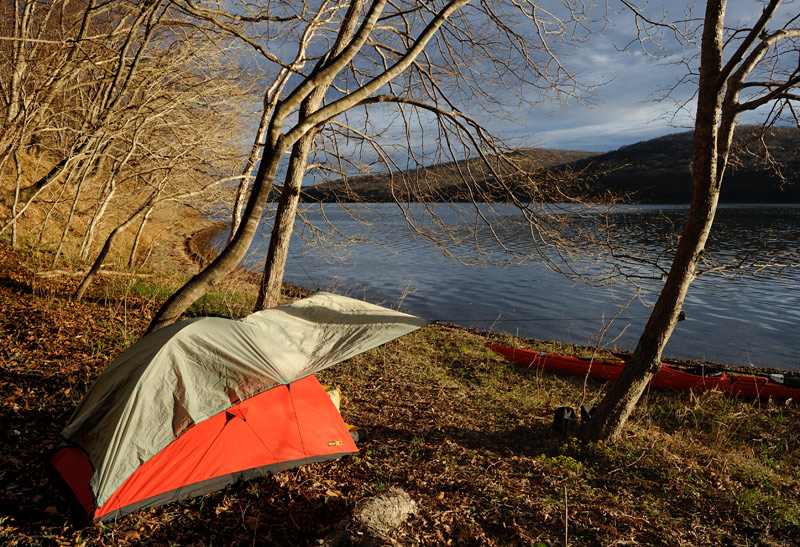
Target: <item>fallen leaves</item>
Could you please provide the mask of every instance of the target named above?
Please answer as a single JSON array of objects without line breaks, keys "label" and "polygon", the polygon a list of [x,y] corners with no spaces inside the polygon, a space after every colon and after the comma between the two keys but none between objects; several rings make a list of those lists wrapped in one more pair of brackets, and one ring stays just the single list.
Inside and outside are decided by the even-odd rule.
[{"label": "fallen leaves", "polygon": [[[701,460],[713,447],[702,447],[702,430],[676,435],[652,425],[654,414],[646,417],[645,432],[630,439],[631,447],[591,455],[572,453],[550,434],[551,409],[586,394],[583,383],[521,374],[485,353],[485,334],[438,324],[326,371],[323,380],[343,387],[345,421],[367,428],[369,435],[357,456],[335,462],[316,464],[233,486],[225,490],[155,509],[138,511],[116,522],[82,528],[69,518],[69,507],[45,472],[49,454],[69,416],[98,373],[145,328],[153,301],[119,300],[97,280],[98,298],[77,304],[66,298],[71,280],[38,280],[31,290],[32,276],[8,249],[0,245],[0,442],[3,450],[0,475],[0,543],[11,546],[39,544],[108,546],[159,545],[306,545],[334,533],[352,515],[359,502],[397,486],[410,493],[420,510],[387,540],[386,544],[559,545],[564,538],[564,489],[567,485],[570,546],[632,541],[644,545],[668,538],[671,544],[713,545],[733,543],[743,537],[758,544],[760,530],[770,529],[770,543],[791,546],[800,526],[753,510],[747,515],[755,525],[742,523],[741,489],[731,479],[730,469],[742,455],[726,451]],[[774,463],[796,469],[798,437],[787,432],[800,418],[797,407],[754,409],[750,413],[771,412],[780,417],[768,420],[770,439],[785,441],[785,449],[770,455]],[[772,484],[785,516],[795,511],[800,483],[789,474],[785,481]],[[753,488],[761,478],[747,478]],[[650,408],[659,408],[651,397]]]}]

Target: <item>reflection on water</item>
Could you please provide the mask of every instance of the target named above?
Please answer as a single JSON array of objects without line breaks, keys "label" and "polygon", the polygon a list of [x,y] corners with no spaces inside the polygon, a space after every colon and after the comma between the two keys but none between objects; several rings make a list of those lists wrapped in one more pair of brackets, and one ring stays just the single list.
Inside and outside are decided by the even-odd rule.
[{"label": "reflection on water", "polygon": [[[307,209],[303,215],[314,222],[316,230],[297,223],[284,280],[315,289],[332,289],[388,305],[400,305],[403,310],[432,319],[538,338],[577,343],[602,344],[612,348],[633,349],[662,283],[661,279],[686,214],[686,207],[632,206],[616,207],[610,216],[574,214],[575,209],[563,212],[572,223],[567,231],[574,236],[611,241],[619,260],[579,260],[570,262],[577,272],[599,280],[611,272],[624,273],[633,281],[594,286],[564,276],[531,259],[540,252],[561,265],[547,240],[536,239],[517,209],[502,206],[478,211],[472,206],[439,206],[435,210],[446,222],[441,225],[429,217],[421,205],[405,211],[419,222],[419,231],[410,230],[396,204],[379,204],[352,208],[367,223],[355,222],[339,206],[325,206],[324,214],[339,233],[335,234],[321,222],[319,210]],[[721,206],[704,258],[711,272],[698,278],[691,288],[684,307],[688,319],[679,324],[666,349],[665,356],[800,370],[796,341],[800,338],[800,271],[796,268],[777,269],[787,261],[796,264],[800,247],[800,206],[752,206]],[[248,266],[261,269],[270,227],[264,225],[248,256]],[[713,270],[717,265],[755,262],[771,268],[755,275]],[[448,236],[447,250],[463,262],[448,260],[430,238]],[[794,256],[768,254],[763,243]],[[481,222],[481,214],[494,218],[492,231]],[[345,246],[340,245],[348,238],[359,242]],[[306,243],[312,240],[322,244],[321,249]],[[224,242],[226,234],[219,235],[216,243]]]}]

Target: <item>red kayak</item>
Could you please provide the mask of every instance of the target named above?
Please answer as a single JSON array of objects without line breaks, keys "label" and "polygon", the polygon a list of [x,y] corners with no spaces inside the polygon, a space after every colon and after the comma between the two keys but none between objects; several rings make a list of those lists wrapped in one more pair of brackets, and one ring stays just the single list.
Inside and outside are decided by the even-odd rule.
[{"label": "red kayak", "polygon": [[[684,366],[662,363],[662,367],[649,382],[652,387],[700,391],[716,389],[728,394],[749,398],[800,398],[800,378],[780,375],[759,376],[743,374],[727,374],[702,365],[694,366]],[[625,365],[624,360],[595,359],[521,349],[491,344],[485,344],[488,348],[513,363],[531,368],[578,376],[585,376],[604,381],[611,381],[618,377]]]}]

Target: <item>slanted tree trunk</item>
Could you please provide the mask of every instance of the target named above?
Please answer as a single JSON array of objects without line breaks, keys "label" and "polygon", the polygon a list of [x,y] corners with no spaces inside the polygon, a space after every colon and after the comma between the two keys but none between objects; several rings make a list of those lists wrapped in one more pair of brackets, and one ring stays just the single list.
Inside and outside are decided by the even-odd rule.
[{"label": "slanted tree trunk", "polygon": [[[299,139],[293,147],[275,218],[257,300],[254,309],[257,311],[278,305],[293,228],[298,206],[303,179],[306,173],[309,154],[319,128],[312,128]],[[349,6],[330,56],[335,57],[339,55],[352,38],[355,31],[359,13],[364,5],[364,0],[355,0]],[[300,122],[304,120],[319,108],[333,79],[332,77],[320,83],[312,93],[304,100],[299,113]],[[317,69],[324,68],[325,64],[321,62]]]},{"label": "slanted tree trunk", "polygon": [[[22,170],[17,151],[15,149],[13,153],[13,158],[15,166],[15,170],[16,174],[15,179],[15,191],[14,200],[12,204],[11,213],[12,219],[16,217],[16,213],[19,202],[19,192],[22,176]],[[17,228],[17,222],[12,220],[11,231],[11,242],[12,248],[17,248],[17,241],[18,237]]]},{"label": "slanted tree trunk", "polygon": [[113,229],[107,238],[100,252],[94,261],[92,266],[83,279],[73,296],[73,300],[81,300],[83,296],[101,268],[113,245],[114,241],[117,236],[129,223],[127,222]]},{"label": "slanted tree trunk", "polygon": [[[800,83],[796,75],[785,82],[762,84],[767,90],[762,97],[739,104],[739,94],[746,78],[763,58],[765,51],[778,40],[800,35],[800,31],[783,31],[770,35],[765,34],[765,28],[781,1],[771,0],[755,26],[749,30],[736,51],[723,67],[723,50],[725,45],[723,30],[726,0],[707,0],[702,38],[692,170],[693,178],[692,200],[686,223],[667,279],[633,354],[618,379],[614,382],[580,435],[585,441],[613,440],[619,436],[630,414],[653,376],[660,369],[662,352],[675,327],[689,287],[697,275],[697,268],[713,223],[737,118],[741,111],[755,108],[767,102],[783,98],[789,100],[796,98],[786,92]],[[758,45],[748,56],[748,51],[757,41]]]},{"label": "slanted tree trunk", "polygon": [[23,112],[23,78],[27,70],[26,44],[25,39],[29,37],[29,29],[35,5],[35,1],[29,0],[22,3],[14,1],[14,33],[12,45],[12,63],[8,94],[8,104],[6,112],[6,121],[10,124]]},{"label": "slanted tree trunk", "polygon": [[315,131],[300,139],[294,146],[288,168],[288,173],[281,194],[272,231],[266,260],[255,307],[255,311],[277,306],[279,301],[282,283],[293,227],[298,205],[303,176],[306,171],[308,154],[314,139]]},{"label": "slanted tree trunk", "polygon": [[128,263],[128,268],[131,269],[135,268],[138,251],[144,231],[146,225],[156,206],[152,205],[148,209],[143,217],[138,229],[131,248]]},{"label": "slanted tree trunk", "polygon": [[[75,192],[69,213],[63,227],[62,234],[57,248],[53,256],[52,266],[55,267],[61,255],[79,204],[84,185],[88,177],[91,166],[95,164],[94,158],[90,158],[81,166],[79,178],[75,186]],[[62,188],[66,189],[70,183],[72,176],[70,172]],[[43,231],[39,239],[43,238]],[[77,172],[77,169],[72,172]]]},{"label": "slanted tree trunk", "polygon": [[268,126],[269,118],[269,112],[266,107],[261,117],[252,148],[242,172],[242,178],[237,189],[233,206],[231,221],[230,233],[228,239],[228,243],[230,243],[241,222],[244,206],[248,198],[251,181],[251,175],[259,156],[262,147],[262,143]]},{"label": "slanted tree trunk", "polygon": [[83,279],[73,296],[76,301],[81,299],[101,268],[109,253],[113,246],[114,242],[118,235],[134,222],[141,213],[146,211],[148,216],[155,205],[159,195],[163,189],[163,186],[153,192],[146,202],[144,203],[135,211],[122,223],[113,229],[107,237],[101,251],[95,259],[92,266]]},{"label": "slanted tree trunk", "polygon": [[62,200],[64,197],[68,188],[69,182],[68,180],[62,187],[50,206],[44,218],[40,227],[36,243],[37,247],[41,246],[48,229],[50,220],[61,204]]},{"label": "slanted tree trunk", "polygon": [[243,214],[243,219],[232,239],[212,262],[194,276],[165,302],[155,315],[148,328],[148,332],[152,332],[162,327],[175,322],[186,309],[212,287],[222,281],[243,259],[257,230],[267,198],[272,188],[272,184],[278,168],[280,157],[285,149],[281,140],[276,138],[277,143],[267,145],[252,188],[248,202]]},{"label": "slanted tree trunk", "polygon": [[109,178],[101,191],[95,211],[86,230],[80,250],[80,258],[86,260],[93,245],[96,230],[104,216],[109,204],[116,193],[116,171]]}]

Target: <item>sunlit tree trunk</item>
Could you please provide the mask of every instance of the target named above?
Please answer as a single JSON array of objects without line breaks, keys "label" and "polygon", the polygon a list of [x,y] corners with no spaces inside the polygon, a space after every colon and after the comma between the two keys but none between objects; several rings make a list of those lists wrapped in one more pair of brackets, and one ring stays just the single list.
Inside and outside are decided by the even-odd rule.
[{"label": "sunlit tree trunk", "polygon": [[[22,170],[16,149],[13,154],[16,175],[15,178],[15,194],[11,209],[12,215],[12,219],[16,217],[16,211],[19,204],[19,189],[21,185],[22,175]],[[11,231],[11,242],[12,248],[17,248],[17,222],[12,220]]]},{"label": "sunlit tree trunk", "polygon": [[[780,32],[770,35],[765,34],[765,27],[774,14],[781,0],[770,0],[754,29],[750,29],[732,57],[723,66],[725,0],[708,0],[703,27],[692,167],[693,187],[691,206],[667,279],[632,356],[617,380],[613,382],[591,419],[581,431],[583,440],[614,440],[620,435],[627,420],[650,380],[660,369],[662,352],[676,325],[689,287],[698,274],[697,268],[713,223],[737,118],[741,111],[756,108],[762,104],[783,98],[789,100],[796,98],[786,92],[800,83],[797,73],[787,81],[762,84],[767,90],[761,98],[740,104],[738,96],[746,78],[760,61],[771,44],[790,36],[800,36],[800,31]],[[748,55],[748,50],[757,42],[761,43]]]},{"label": "sunlit tree trunk", "polygon": [[260,156],[263,140],[268,126],[269,118],[269,112],[266,108],[262,114],[251,151],[246,161],[245,167],[242,171],[242,178],[237,189],[232,210],[231,226],[228,241],[229,244],[241,222],[244,206],[248,198],[251,182],[251,175],[257,161]]},{"label": "sunlit tree trunk", "polygon": [[6,120],[9,125],[23,112],[23,96],[22,81],[27,69],[26,44],[25,39],[29,37],[29,27],[36,2],[32,0],[27,0],[23,2],[14,1],[14,40],[12,46],[12,60],[11,75],[8,92],[8,106],[6,112]]},{"label": "sunlit tree trunk", "polygon": [[97,275],[113,246],[115,240],[126,228],[132,224],[142,212],[151,210],[160,191],[160,189],[151,195],[151,197],[123,222],[114,228],[107,237],[101,250],[95,259],[90,269],[84,277],[73,296],[74,300],[80,300]]},{"label": "sunlit tree trunk", "polygon": [[80,251],[80,256],[83,260],[87,258],[93,243],[96,231],[107,210],[109,204],[114,197],[117,187],[116,182],[116,173],[113,173],[106,182],[100,195],[98,201],[95,211],[86,229]]},{"label": "sunlit tree trunk", "polygon": [[[255,311],[277,306],[279,302],[283,278],[303,181],[307,169],[309,153],[319,130],[313,128],[301,137],[293,147],[285,179],[277,209],[259,289],[259,293],[255,306]],[[356,0],[351,3],[345,16],[335,43],[330,52],[331,57],[338,56],[353,37],[360,12],[364,4],[364,0]],[[319,108],[332,81],[332,76],[319,84],[309,97],[304,100],[299,112],[300,120],[304,120]]]},{"label": "sunlit tree trunk", "polygon": [[189,306],[207,292],[209,288],[221,282],[240,262],[244,257],[257,230],[265,204],[272,187],[272,183],[277,172],[281,154],[280,142],[277,146],[269,144],[265,149],[264,156],[257,172],[246,208],[243,214],[243,219],[233,238],[212,262],[192,278],[166,301],[155,315],[148,328],[148,333],[175,322]]},{"label": "sunlit tree trunk", "polygon": [[257,311],[278,305],[280,296],[283,277],[294,223],[296,216],[303,176],[306,172],[308,153],[314,139],[314,134],[309,134],[300,139],[294,146],[288,168],[289,172],[282,189],[271,236],[255,309]]},{"label": "sunlit tree trunk", "polygon": [[145,213],[138,228],[130,251],[128,263],[128,268],[133,269],[136,265],[138,250],[140,246],[145,227],[155,209],[155,206],[150,206]]}]

